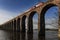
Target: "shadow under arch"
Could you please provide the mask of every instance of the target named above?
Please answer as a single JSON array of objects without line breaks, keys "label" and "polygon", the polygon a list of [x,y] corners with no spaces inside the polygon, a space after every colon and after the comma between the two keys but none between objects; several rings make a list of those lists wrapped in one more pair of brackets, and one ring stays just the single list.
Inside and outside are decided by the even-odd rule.
[{"label": "shadow under arch", "polygon": [[25,14],[22,18],[21,24],[22,30],[22,32],[25,32],[26,30],[25,19],[26,21],[26,16]]},{"label": "shadow under arch", "polygon": [[32,12],[31,12],[28,18],[28,33],[32,33],[33,31],[33,16],[38,12],[34,11]]},{"label": "shadow under arch", "polygon": [[[13,20],[11,23],[12,30],[13,30]],[[12,31],[12,32],[13,32],[14,31]]]},{"label": "shadow under arch", "polygon": [[13,24],[14,31],[16,31],[16,19],[15,21],[14,19]]},{"label": "shadow under arch", "polygon": [[20,32],[20,18],[18,18],[17,21],[17,31]]},{"label": "shadow under arch", "polygon": [[40,29],[39,36],[45,36],[45,14],[48,9],[52,7],[57,6],[56,4],[49,4],[45,6],[42,10],[40,16]]}]

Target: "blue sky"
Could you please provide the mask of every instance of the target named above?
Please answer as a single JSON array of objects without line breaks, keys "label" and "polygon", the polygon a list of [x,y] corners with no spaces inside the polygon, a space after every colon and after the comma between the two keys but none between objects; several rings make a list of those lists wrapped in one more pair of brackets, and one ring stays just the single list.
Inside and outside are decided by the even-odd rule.
[{"label": "blue sky", "polygon": [[[0,24],[3,24],[5,22],[24,12],[25,11],[40,2],[46,2],[47,0],[0,0]],[[56,9],[58,9],[56,7],[52,7],[49,12],[49,10],[46,12],[46,16],[45,17],[46,18],[46,21],[48,19],[48,16],[50,18],[54,16],[53,12],[55,13],[56,12],[57,13],[57,10]],[[34,16],[34,19],[36,19],[37,18],[37,15]],[[51,13],[50,15],[49,13]],[[34,20],[37,21],[37,20]],[[56,8],[56,9],[55,8]]]},{"label": "blue sky", "polygon": [[15,12],[22,12],[29,8],[37,3],[37,0],[33,1],[35,0],[2,0],[1,3],[1,7],[4,9]]},{"label": "blue sky", "polygon": [[[46,28],[58,28],[58,7],[54,6],[55,7],[52,7],[49,9],[48,10],[47,12],[46,10],[45,19]],[[53,23],[53,24],[52,25],[52,23]],[[49,24],[51,25],[48,25]]]},{"label": "blue sky", "polygon": [[[54,29],[52,28],[57,29],[58,29],[58,7],[54,6],[55,7],[52,7],[46,11],[45,16],[45,25],[46,23],[45,27],[46,26],[45,28]],[[34,28],[39,28],[37,27],[38,25],[37,26],[38,20],[38,15],[36,13],[33,18],[34,22],[33,21],[34,25]],[[52,25],[52,23],[53,23],[53,24]]]},{"label": "blue sky", "polygon": [[42,0],[0,0],[0,8],[10,11],[17,12],[22,12],[35,5],[40,2],[44,2],[44,0],[40,1]]},{"label": "blue sky", "polygon": [[18,15],[22,13],[31,7],[35,5],[40,2],[44,1],[45,0],[40,1],[42,0],[0,0],[0,24],[1,24],[7,21],[8,20],[9,20]]}]

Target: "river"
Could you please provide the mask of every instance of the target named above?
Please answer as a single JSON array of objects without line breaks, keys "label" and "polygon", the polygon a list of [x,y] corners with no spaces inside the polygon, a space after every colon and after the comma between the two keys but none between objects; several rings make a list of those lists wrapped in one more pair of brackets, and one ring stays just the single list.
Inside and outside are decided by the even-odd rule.
[{"label": "river", "polygon": [[44,37],[41,37],[41,39],[38,35],[38,31],[36,30],[34,30],[32,34],[27,34],[27,31],[26,33],[14,32],[2,30],[0,30],[0,40],[52,40],[58,40],[58,35],[57,37],[58,33],[57,31],[46,31],[45,33],[45,39],[44,38]]}]

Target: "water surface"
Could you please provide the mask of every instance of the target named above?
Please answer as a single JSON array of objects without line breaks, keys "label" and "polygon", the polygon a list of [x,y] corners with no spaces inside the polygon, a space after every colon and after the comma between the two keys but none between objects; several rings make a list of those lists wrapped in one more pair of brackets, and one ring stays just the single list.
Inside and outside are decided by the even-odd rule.
[{"label": "water surface", "polygon": [[58,40],[58,35],[57,37],[58,34],[57,33],[59,32],[55,31],[46,31],[45,36],[46,34],[45,39],[43,38],[45,37],[39,37],[38,35],[38,31],[36,30],[35,29],[33,33],[29,33],[25,32],[27,33],[24,33],[20,32],[22,33],[18,32],[14,32],[2,30],[0,30],[0,40],[54,40]]}]

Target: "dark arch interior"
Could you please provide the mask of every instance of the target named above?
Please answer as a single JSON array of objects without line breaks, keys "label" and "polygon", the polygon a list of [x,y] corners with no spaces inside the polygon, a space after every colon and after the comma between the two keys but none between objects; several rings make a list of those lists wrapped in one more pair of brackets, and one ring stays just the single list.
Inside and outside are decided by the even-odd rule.
[{"label": "dark arch interior", "polygon": [[9,25],[8,29],[10,30],[11,24],[10,26],[10,22],[9,21]]},{"label": "dark arch interior", "polygon": [[14,20],[14,31],[16,31],[16,20]]},{"label": "dark arch interior", "polygon": [[13,20],[11,23],[12,31],[13,29]]},{"label": "dark arch interior", "polygon": [[10,26],[10,30],[12,27],[11,26],[11,22],[9,24]]},{"label": "dark arch interior", "polygon": [[9,24],[8,22],[8,26],[9,28]]},{"label": "dark arch interior", "polygon": [[9,27],[9,22],[8,25],[8,30],[10,26]]},{"label": "dark arch interior", "polygon": [[38,12],[34,11],[30,13],[28,20],[28,32],[33,32],[33,17],[35,13],[36,13]]},{"label": "dark arch interior", "polygon": [[30,13],[32,14],[29,15],[29,18],[33,18],[34,14],[38,12],[34,11]]},{"label": "dark arch interior", "polygon": [[18,18],[17,21],[17,31],[20,31],[20,18]]},{"label": "dark arch interior", "polygon": [[26,27],[25,23],[26,17],[26,16],[25,14],[22,18],[22,23],[21,21],[22,27],[22,31],[25,32],[26,30],[25,31]]},{"label": "dark arch interior", "polygon": [[48,9],[54,6],[57,6],[54,4],[49,4],[45,6],[41,12],[40,19],[40,34],[43,36],[45,36],[45,14]]},{"label": "dark arch interior", "polygon": [[11,21],[9,24],[11,28]]}]

